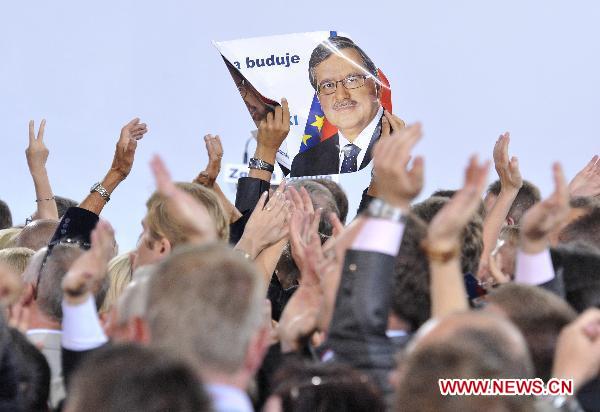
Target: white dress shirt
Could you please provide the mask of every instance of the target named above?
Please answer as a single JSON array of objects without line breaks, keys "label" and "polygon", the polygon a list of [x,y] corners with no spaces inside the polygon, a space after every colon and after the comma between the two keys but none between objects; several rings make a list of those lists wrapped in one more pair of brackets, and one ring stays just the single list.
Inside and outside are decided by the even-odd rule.
[{"label": "white dress shirt", "polygon": [[338,172],[341,171],[341,168],[344,157],[344,153],[343,148],[349,144],[354,144],[360,148],[357,158],[357,170],[360,170],[361,163],[364,159],[372,137],[375,130],[383,114],[383,107],[380,106],[375,116],[367,126],[357,137],[353,143],[343,136],[341,130],[338,131],[339,141],[339,167]]}]

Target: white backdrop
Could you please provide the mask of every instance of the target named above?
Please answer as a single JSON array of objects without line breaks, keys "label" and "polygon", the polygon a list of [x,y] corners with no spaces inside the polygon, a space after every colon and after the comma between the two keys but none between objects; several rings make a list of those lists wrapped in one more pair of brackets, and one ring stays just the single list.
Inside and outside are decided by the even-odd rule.
[{"label": "white backdrop", "polygon": [[410,122],[421,120],[426,134],[416,151],[426,156],[426,195],[437,188],[456,188],[462,182],[462,171],[470,152],[489,158],[498,134],[508,129],[512,133],[511,152],[519,156],[524,177],[537,183],[547,195],[551,190],[550,163],[561,159],[570,178],[600,149],[596,122],[600,105],[600,3],[591,1],[507,0],[494,4],[478,1],[361,2],[345,1],[279,1],[231,2],[108,0],[101,2],[20,0],[0,4],[0,126],[2,178],[0,182],[0,197],[10,204],[16,222],[22,222],[35,208],[34,193],[24,158],[28,119],[47,119],[46,140],[51,152],[48,166],[55,193],[80,200],[109,167],[119,130],[129,119],[138,116],[149,125],[149,132],[139,146],[134,171],[117,190],[103,215],[114,224],[123,251],[134,246],[145,209],[144,203],[154,187],[147,163],[154,152],[162,154],[177,180],[192,179],[206,162],[202,136],[209,132],[221,134],[225,147],[224,162],[241,162],[243,144],[253,124],[212,41],[274,34],[334,29],[350,33],[387,75],[393,88],[394,112]]}]

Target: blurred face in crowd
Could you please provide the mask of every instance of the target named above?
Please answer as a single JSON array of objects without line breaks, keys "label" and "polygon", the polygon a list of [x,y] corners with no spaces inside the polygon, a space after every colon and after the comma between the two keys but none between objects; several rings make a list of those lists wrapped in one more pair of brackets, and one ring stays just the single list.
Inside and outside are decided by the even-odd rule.
[{"label": "blurred face in crowd", "polygon": [[237,79],[236,83],[237,87],[250,114],[257,127],[262,120],[265,119],[268,113],[274,111],[274,108],[264,102],[254,87],[246,79],[240,78],[242,79]]},{"label": "blurred face in crowd", "polygon": [[155,263],[159,261],[170,252],[170,244],[166,238],[157,239],[153,237],[146,222],[146,216],[142,221],[142,226],[143,230],[138,240],[136,251],[132,253],[131,259],[132,261],[132,271],[133,271],[142,266]]},{"label": "blurred face in crowd", "polygon": [[[328,121],[342,131],[346,139],[353,140],[368,125],[375,116],[380,106],[375,81],[371,75],[364,80],[364,85],[355,88],[349,89],[342,84],[341,80],[348,79],[347,85],[352,86],[352,80],[358,84],[363,82],[363,76],[368,72],[360,68],[364,66],[360,53],[354,49],[349,48],[341,50],[342,57],[335,53],[316,66],[314,70],[321,106]],[[335,91],[330,94],[326,94],[331,87],[335,87]],[[332,82],[340,82],[333,86]]]}]

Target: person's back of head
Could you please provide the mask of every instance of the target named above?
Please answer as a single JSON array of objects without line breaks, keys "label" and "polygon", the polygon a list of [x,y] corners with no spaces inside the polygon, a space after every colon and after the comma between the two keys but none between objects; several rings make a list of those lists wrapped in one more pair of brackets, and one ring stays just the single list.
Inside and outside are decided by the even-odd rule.
[{"label": "person's back of head", "polygon": [[8,228],[6,229],[0,229],[0,249],[9,248],[15,247],[14,240],[19,233],[21,232],[22,228]]},{"label": "person's back of head", "polygon": [[556,272],[561,274],[564,281],[565,293],[565,297],[568,303],[578,312],[582,312],[591,307],[600,307],[600,279],[597,274],[600,273],[600,253],[595,246],[582,242],[571,242],[551,249],[553,264]]},{"label": "person's back of head", "polygon": [[32,256],[36,252],[28,248],[20,247],[15,247],[13,248],[0,249],[0,263],[4,264],[14,272],[20,275],[24,272]]},{"label": "person's back of head", "polygon": [[16,237],[14,241],[16,247],[26,247],[35,251],[36,251],[49,244],[59,224],[58,220],[48,219],[39,219],[33,221],[26,225]]},{"label": "person's back of head", "polygon": [[148,294],[147,315],[152,344],[178,354],[194,365],[202,374],[218,373],[230,376],[244,368],[247,354],[263,325],[266,285],[254,266],[238,253],[224,245],[214,244],[205,246],[185,245],[176,250],[157,266],[155,274],[151,277]]},{"label": "person's back of head", "polygon": [[48,409],[48,402],[50,390],[50,383],[51,375],[49,366],[44,355],[23,335],[15,329],[10,329],[12,343],[11,348],[16,364],[16,372],[18,384],[18,399],[21,410],[35,412],[46,412]]},{"label": "person's back of head", "polygon": [[5,201],[1,200],[0,201],[0,229],[5,229],[13,227],[12,216],[10,209],[8,205]]},{"label": "person's back of head", "polygon": [[[41,312],[51,320],[59,322],[62,320],[62,299],[63,295],[62,286],[62,281],[71,265],[84,251],[77,244],[67,243],[58,243],[52,247],[50,251],[46,249],[41,250],[30,260],[30,264],[23,275],[24,281],[33,285],[34,289],[34,296],[38,307]],[[102,306],[108,287],[108,283],[105,279],[95,294],[97,308]]]},{"label": "person's back of head", "polygon": [[[541,196],[539,188],[531,182],[523,179],[523,184],[517,194],[507,215],[507,220],[509,220],[509,224],[517,224],[528,209],[541,200]],[[497,198],[501,190],[500,180],[495,180],[488,188],[486,197],[491,195]]]},{"label": "person's back of head", "polygon": [[85,359],[75,371],[66,402],[65,411],[72,412],[88,411],[103,412],[157,412],[162,411],[189,412],[212,411],[210,401],[200,382],[191,369],[183,363],[171,359],[166,354],[131,344],[102,348]]},{"label": "person's back of head", "polygon": [[131,262],[129,253],[124,253],[113,258],[108,264],[108,271],[107,276],[109,285],[106,297],[100,310],[100,313],[105,313],[109,311],[114,304],[118,301],[119,297],[132,279],[132,275]]},{"label": "person's back of head", "polygon": [[411,214],[407,219],[398,255],[396,261],[391,310],[394,315],[409,325],[411,331],[417,330],[430,316],[429,264],[421,246],[421,242],[425,238],[427,229],[425,223],[416,216]]},{"label": "person's back of head", "polygon": [[57,208],[59,219],[61,219],[69,208],[72,207],[76,207],[78,204],[78,202],[72,199],[56,195],[55,196],[55,200]]},{"label": "person's back of head", "polygon": [[287,364],[278,371],[273,381],[280,382],[274,390],[264,409],[265,412],[278,412],[282,411],[291,412],[311,411],[330,412],[344,411],[348,412],[368,410],[372,412],[385,411],[385,404],[381,393],[366,375],[362,374],[346,365],[333,363],[304,363],[297,362]]},{"label": "person's back of head", "polygon": [[493,379],[526,378],[510,367],[510,360],[503,349],[493,340],[484,342],[469,336],[463,336],[451,341],[438,342],[416,350],[407,355],[400,367],[400,376],[397,390],[396,411],[444,412],[515,411],[534,411],[533,397],[525,396],[442,396],[438,379]]},{"label": "person's back of head", "polygon": [[318,183],[322,184],[324,186],[330,191],[333,196],[337,206],[340,213],[340,221],[345,224],[348,213],[348,208],[349,208],[347,195],[339,184],[330,179],[320,178],[322,179],[313,179]]},{"label": "person's back of head", "polygon": [[[467,225],[463,234],[463,239],[461,253],[461,262],[462,272],[465,274],[469,273],[474,275],[477,273],[481,254],[483,250],[483,220],[479,214],[475,214]],[[449,200],[449,198],[439,197],[431,197],[421,202],[412,206],[412,212],[427,223],[429,224],[435,216]]]},{"label": "person's back of head", "polygon": [[320,234],[326,236],[331,236],[333,232],[333,227],[330,220],[330,214],[334,213],[340,218],[340,213],[333,195],[325,186],[311,179],[300,179],[289,183],[288,186],[292,186],[298,190],[303,187],[308,193],[312,201],[315,210],[321,208],[322,210],[321,218],[318,229]]},{"label": "person's back of head", "polygon": [[[147,214],[145,220],[148,227],[153,238],[157,240],[164,237],[168,239],[172,249],[177,246],[188,242],[188,234],[177,222],[172,216],[173,212],[169,206],[165,198],[156,191],[148,200],[146,204],[147,208]],[[181,182],[177,182],[176,186],[188,193],[204,206],[215,223],[219,238],[224,241],[228,241],[229,237],[229,222],[222,205],[216,194],[210,189],[195,183]]]},{"label": "person's back of head", "polygon": [[[580,210],[579,215],[562,229],[558,235],[558,240],[559,244],[565,244],[570,242],[579,241],[586,242],[596,247],[600,253],[600,202],[596,201],[585,202],[584,207],[573,207]],[[575,201],[572,204],[578,205],[579,203]]]},{"label": "person's back of head", "polygon": [[557,339],[561,329],[571,322],[576,318],[576,311],[562,299],[550,292],[535,286],[512,283],[508,283],[492,290],[487,297],[487,301],[500,309],[519,329],[527,342],[536,372],[536,376],[546,381],[551,378],[552,366]]}]

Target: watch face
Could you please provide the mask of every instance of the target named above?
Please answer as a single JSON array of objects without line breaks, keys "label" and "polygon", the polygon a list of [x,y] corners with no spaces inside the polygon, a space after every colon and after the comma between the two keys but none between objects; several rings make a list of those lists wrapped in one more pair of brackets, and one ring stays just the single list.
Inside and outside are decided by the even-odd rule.
[{"label": "watch face", "polygon": [[96,184],[93,184],[90,190],[90,192],[96,191],[94,190],[98,187],[99,183],[94,183]]}]

